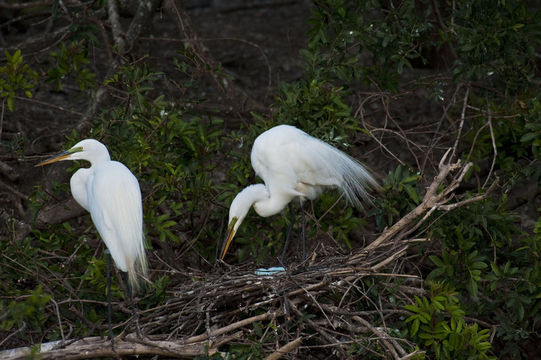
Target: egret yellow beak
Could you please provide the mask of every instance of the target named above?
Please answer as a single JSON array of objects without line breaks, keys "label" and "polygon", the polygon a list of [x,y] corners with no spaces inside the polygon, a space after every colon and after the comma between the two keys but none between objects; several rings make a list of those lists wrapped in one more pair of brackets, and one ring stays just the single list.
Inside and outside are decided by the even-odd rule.
[{"label": "egret yellow beak", "polygon": [[35,167],[37,167],[46,165],[69,158],[73,153],[83,151],[82,147],[75,147],[77,148],[72,148],[68,150],[62,152],[46,160],[35,165]]},{"label": "egret yellow beak", "polygon": [[228,234],[223,251],[222,252],[220,259],[223,260],[227,252],[230,245],[235,234],[235,228],[234,226],[238,220],[238,218],[234,216],[231,222],[228,227]]}]

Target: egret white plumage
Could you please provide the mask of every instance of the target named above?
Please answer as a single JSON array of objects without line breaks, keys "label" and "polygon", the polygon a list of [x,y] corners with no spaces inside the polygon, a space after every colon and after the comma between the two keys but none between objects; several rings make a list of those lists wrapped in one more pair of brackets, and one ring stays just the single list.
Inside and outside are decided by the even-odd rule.
[{"label": "egret white plumage", "polygon": [[230,206],[228,234],[221,257],[222,260],[226,254],[235,234],[252,206],[258,215],[265,217],[271,216],[280,212],[294,199],[298,199],[302,202],[307,199],[314,200],[325,190],[335,188],[339,189],[350,203],[361,208],[361,203],[370,199],[369,190],[379,188],[378,184],[365,167],[343,152],[293,126],[285,125],[279,125],[268,130],[259,135],[254,142],[251,153],[251,164],[257,175],[263,180],[264,184],[250,185],[237,194]]},{"label": "egret white plumage", "polygon": [[[133,305],[133,300],[131,288],[137,288],[138,280],[138,274],[145,275],[147,270],[147,262],[144,246],[142,200],[138,181],[126,166],[119,162],[111,160],[106,146],[94,139],[86,139],[79,142],[71,148],[36,165],[41,166],[64,160],[85,160],[90,162],[90,167],[78,169],[70,179],[70,186],[73,197],[79,204],[90,213],[92,220],[105,244],[117,267],[122,273],[125,280],[131,305],[137,321],[137,314]],[[110,296],[110,275],[108,270],[108,296]]]}]

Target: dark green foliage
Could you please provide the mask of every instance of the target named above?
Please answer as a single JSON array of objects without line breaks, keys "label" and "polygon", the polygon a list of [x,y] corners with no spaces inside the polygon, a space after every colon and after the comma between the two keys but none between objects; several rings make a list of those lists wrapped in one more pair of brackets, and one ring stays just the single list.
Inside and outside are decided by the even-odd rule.
[{"label": "dark green foliage", "polygon": [[[422,1],[405,1],[397,4],[378,1],[348,2],[341,0],[318,1],[318,6],[314,8],[311,23],[309,50],[317,54],[319,59],[313,68],[321,73],[323,78],[329,77],[347,81],[354,79],[375,82],[380,88],[397,90],[404,68],[410,68],[414,65],[451,67],[457,81],[482,81],[501,88],[506,92],[522,91],[532,84],[535,76],[535,47],[541,40],[541,12],[529,2],[521,0],[505,1],[487,1],[465,0],[454,3]],[[368,64],[362,65],[362,59],[369,60]],[[434,59],[435,54],[443,58]]]},{"label": "dark green foliage", "polygon": [[457,291],[448,286],[436,283],[430,283],[430,295],[426,297],[415,296],[415,304],[405,306],[405,308],[413,313],[405,322],[409,324],[409,334],[425,349],[429,349],[429,358],[432,354],[437,359],[496,359],[496,357],[487,355],[492,346],[488,340],[490,335],[489,329],[479,330],[478,323],[468,324],[465,319],[465,311],[461,309]]},{"label": "dark green foliage", "polygon": [[456,40],[457,59],[455,63],[454,75],[464,80],[487,81],[491,85],[502,88],[507,92],[521,91],[530,85],[535,76],[535,47],[539,44],[541,37],[541,12],[526,1],[515,0],[513,1],[468,0],[459,2],[454,15],[456,33],[452,35]]},{"label": "dark green foliage", "polygon": [[527,329],[535,328],[540,319],[538,315],[541,304],[538,284],[541,280],[539,252],[539,220],[537,224],[534,236],[522,235],[520,241],[513,240],[517,234],[514,218],[505,212],[504,207],[490,199],[458,210],[443,217],[432,226],[431,236],[441,241],[442,249],[440,255],[431,255],[430,259],[435,266],[427,279],[439,279],[453,285],[461,294],[468,311],[501,325],[497,331],[497,336],[503,344],[503,353],[509,353],[519,359],[521,351],[517,342],[525,342],[531,335]]},{"label": "dark green foliage", "polygon": [[20,50],[16,50],[12,55],[7,51],[5,52],[6,62],[5,66],[0,66],[0,96],[3,100],[3,105],[7,101],[7,106],[10,111],[14,111],[14,105],[15,95],[21,90],[27,98],[32,98],[32,91],[37,84],[38,74],[35,70],[31,69],[29,65],[23,62],[23,57]]},{"label": "dark green foliage", "polygon": [[95,77],[96,75],[87,68],[88,62],[85,43],[83,40],[78,42],[74,42],[68,45],[61,44],[58,51],[53,51],[49,54],[54,58],[55,66],[50,68],[48,72],[48,81],[55,82],[57,90],[60,90],[62,86],[62,81],[66,78],[73,76],[81,91],[83,91],[88,88],[92,88],[95,84]]},{"label": "dark green foliage", "polygon": [[290,84],[281,84],[280,94],[274,107],[276,111],[274,120],[275,124],[290,124],[298,127],[316,137],[333,144],[348,145],[346,134],[350,131],[361,131],[351,116],[351,109],[344,101],[345,93],[343,88],[334,86],[324,81],[312,80],[303,80]]},{"label": "dark green foliage", "polygon": [[0,328],[4,331],[12,331],[18,328],[24,333],[24,332],[29,330],[34,331],[43,327],[47,321],[47,317],[44,311],[44,307],[49,304],[51,297],[49,294],[43,293],[42,287],[38,286],[35,290],[29,291],[28,294],[21,294],[21,302],[11,301],[5,308],[2,303],[2,307],[7,312],[3,314],[3,318]]},{"label": "dark green foliage", "polygon": [[[433,28],[431,23],[423,20],[431,15],[430,8],[420,12],[413,1],[402,2],[395,10],[384,9],[380,1],[347,2],[340,0],[319,1],[319,6],[314,8],[311,22],[312,28],[309,34],[311,38],[308,49],[319,59],[312,68],[323,78],[335,78],[349,82],[353,80],[376,83],[383,88],[396,90],[404,68],[410,68],[412,59],[423,59],[421,51],[431,44],[430,35]],[[362,66],[366,59],[368,63]]]},{"label": "dark green foliage", "polygon": [[421,197],[417,184],[420,178],[420,174],[411,174],[409,168],[398,165],[394,171],[390,171],[387,177],[383,181],[381,195],[376,198],[376,206],[370,211],[369,215],[374,216],[378,229],[381,231],[386,227],[390,226],[399,219],[413,209],[420,203]]},{"label": "dark green foliage", "polygon": [[[318,2],[313,12],[310,44],[302,57],[307,60],[306,72],[312,79],[328,82],[341,89],[345,97],[360,82],[396,92],[414,90],[416,85],[402,81],[407,70],[416,67],[442,68],[451,71],[455,83],[479,84],[470,89],[467,103],[482,113],[465,123],[464,132],[466,141],[464,157],[475,162],[474,171],[482,171],[480,163],[492,158],[497,150],[493,170],[502,176],[505,190],[527,175],[539,179],[538,163],[532,162],[532,155],[539,160],[540,138],[540,116],[536,85],[539,81],[535,52],[540,42],[540,10],[534,3],[526,1],[511,1],[407,2],[383,2],[377,1],[351,2],[329,0]],[[528,250],[537,247],[535,237],[520,234],[516,226],[516,218],[505,210],[506,195],[502,199],[492,198],[445,214],[436,213],[426,222],[428,234],[441,248],[429,254],[428,278],[444,281],[455,288],[452,303],[470,314],[501,325],[495,335],[503,354],[511,354],[513,358],[521,356],[521,342],[535,341],[538,318],[523,315],[539,313],[538,293],[533,290],[538,284],[538,252]],[[381,231],[417,205],[422,194],[419,176],[411,175],[399,167],[383,181],[383,191],[371,213]],[[484,347],[473,350],[486,354],[488,334],[472,327],[451,342],[446,332],[430,332],[423,341],[430,339],[433,353],[437,358],[479,358],[469,353],[456,352],[458,344],[474,339]],[[435,87],[434,100],[443,99],[445,95],[441,90],[450,84],[428,78],[423,82]],[[429,298],[419,299],[417,306],[432,306]],[[440,327],[448,321],[444,315]],[[458,106],[454,111],[459,116],[461,110]],[[500,94],[516,96],[504,98]]]},{"label": "dark green foliage", "polygon": [[538,161],[541,160],[541,101],[538,94],[531,99],[527,105],[526,112],[524,116],[526,123],[524,127],[524,135],[519,139],[523,144],[529,146],[533,154]]}]

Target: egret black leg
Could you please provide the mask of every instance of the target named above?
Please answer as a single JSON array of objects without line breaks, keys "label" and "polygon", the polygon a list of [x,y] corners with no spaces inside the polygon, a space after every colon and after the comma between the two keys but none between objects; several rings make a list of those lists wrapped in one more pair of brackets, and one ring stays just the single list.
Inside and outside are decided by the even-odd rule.
[{"label": "egret black leg", "polygon": [[107,249],[105,250],[106,258],[107,283],[107,291],[108,313],[108,319],[109,337],[111,341],[111,347],[114,351],[114,336],[112,328],[112,316],[111,293],[111,258],[110,251]]},{"label": "egret black leg", "polygon": [[286,231],[286,237],[284,242],[283,249],[281,254],[280,261],[284,265],[285,255],[288,248],[291,232],[294,225],[295,219],[295,215],[292,203],[289,203],[288,208],[288,209],[290,216],[290,221],[288,225],[288,227]]},{"label": "egret black leg", "polygon": [[128,295],[129,300],[129,304],[133,314],[134,322],[135,320],[136,333],[139,338],[141,338],[141,335],[139,323],[138,314],[134,304],[133,295],[130,283],[128,278],[127,273],[121,272],[125,284]]},{"label": "egret black leg", "polygon": [[305,217],[304,210],[303,202],[301,201],[300,207],[301,213],[301,225],[302,249],[302,262],[304,263],[306,259],[306,244],[305,229],[306,221]]}]

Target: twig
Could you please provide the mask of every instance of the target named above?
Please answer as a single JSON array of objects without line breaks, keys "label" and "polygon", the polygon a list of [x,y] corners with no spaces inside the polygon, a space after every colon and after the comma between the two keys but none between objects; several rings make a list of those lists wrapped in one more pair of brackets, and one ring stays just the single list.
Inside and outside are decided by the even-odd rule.
[{"label": "twig", "polygon": [[438,206],[438,210],[449,211],[455,209],[459,207],[464,206],[471,203],[483,200],[483,199],[487,198],[488,194],[497,186],[498,182],[496,179],[486,191],[485,193],[478,195],[474,197],[463,200],[459,202],[447,205],[442,205]]},{"label": "twig", "polygon": [[15,195],[19,198],[23,200],[25,200],[29,197],[25,194],[24,194],[8,184],[0,180],[0,187],[2,187],[6,189],[10,192]]},{"label": "twig", "polygon": [[39,7],[48,7],[52,5],[54,1],[55,0],[37,0],[39,1],[27,2],[9,2],[1,1],[0,4],[0,8],[15,9],[25,9]]},{"label": "twig", "polygon": [[[402,218],[390,228],[385,230],[378,238],[363,249],[363,251],[351,257],[348,263],[351,264],[365,255],[370,251],[382,245],[399,233],[406,233],[408,228],[414,221],[414,220],[428,212],[432,212],[439,208],[441,209],[441,205],[449,201],[448,195],[456,189],[460,184],[464,176],[472,165],[471,163],[461,164],[460,160],[453,164],[447,163],[447,159],[451,150],[449,148],[440,161],[439,166],[440,171],[428,188],[422,201],[416,208]],[[438,193],[439,188],[450,172],[460,168],[461,170],[457,177],[442,191]]]},{"label": "twig", "polygon": [[62,340],[62,343],[65,342],[65,338],[63,329],[62,322],[59,309],[58,304],[54,299],[51,299],[52,302],[55,308],[55,312],[57,316],[58,323],[61,336]]},{"label": "twig", "polygon": [[458,132],[455,141],[452,154],[451,159],[453,159],[455,155],[461,135],[465,119],[465,115],[467,104],[469,93],[470,87],[468,86],[467,85],[466,90],[464,97],[463,104],[460,121]]},{"label": "twig", "polygon": [[417,350],[415,350],[415,351],[407,355],[400,358],[400,360],[408,360],[414,357],[419,355],[427,353],[425,351]]},{"label": "twig", "polygon": [[[2,345],[13,336],[17,334],[22,332],[27,327],[26,322],[23,322],[22,326],[14,332],[13,333],[9,335],[4,339],[0,342],[0,346]],[[0,352],[0,358],[2,358],[1,356],[2,352]]]},{"label": "twig", "polygon": [[83,113],[77,111],[53,104],[49,102],[41,101],[33,98],[29,98],[21,96],[15,96],[15,99],[19,101],[24,101],[36,104],[40,106],[41,107],[47,107],[60,111],[69,113],[73,115],[79,116],[83,116]]},{"label": "twig", "polygon": [[489,102],[487,97],[486,101],[487,105],[488,119],[487,121],[491,137],[492,144],[493,150],[493,157],[491,166],[489,172],[483,185],[482,188],[485,188],[492,174],[495,164],[498,152],[497,147],[495,142],[495,138],[492,123],[492,116]]},{"label": "twig", "polygon": [[266,360],[277,360],[279,359],[286,354],[287,354],[298,348],[301,345],[302,341],[302,337],[300,337],[292,341],[281,347],[273,353],[269,355],[264,359]]},{"label": "twig", "polygon": [[[375,335],[379,337],[379,338],[383,344],[389,351],[395,360],[396,359],[400,359],[400,357],[397,352],[397,350],[389,341],[389,335],[385,333],[380,331],[373,326],[367,321],[360,317],[356,315],[352,317],[352,319],[358,322],[359,322],[371,330]],[[401,349],[403,353],[405,354],[405,350]]]},{"label": "twig", "polygon": [[190,344],[206,340],[207,339],[212,336],[213,337],[218,336],[239,328],[250,324],[254,322],[266,320],[278,316],[278,312],[270,312],[269,312],[242,320],[216,330],[206,333],[188,338],[184,343],[186,344]]}]

